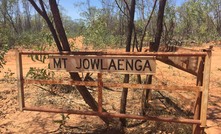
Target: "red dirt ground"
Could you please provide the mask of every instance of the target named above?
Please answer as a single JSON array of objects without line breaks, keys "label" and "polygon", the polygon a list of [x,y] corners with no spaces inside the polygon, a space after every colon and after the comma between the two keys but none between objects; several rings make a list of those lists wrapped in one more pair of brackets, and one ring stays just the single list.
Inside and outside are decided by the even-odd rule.
[{"label": "red dirt ground", "polygon": [[[10,50],[7,54],[5,58],[7,63],[1,71],[0,76],[1,81],[0,82],[0,133],[54,133],[59,128],[59,124],[53,122],[53,120],[57,120],[61,118],[60,114],[47,113],[35,112],[27,112],[29,111],[21,112],[18,110],[17,91],[17,84],[15,80],[16,78],[16,63],[15,50]],[[210,88],[209,95],[208,118],[206,132],[208,134],[221,134],[221,74],[221,47],[216,45],[213,49],[212,63],[211,70]],[[87,116],[79,115],[70,115],[70,118],[67,123],[68,124],[77,128],[79,124],[82,125],[82,121],[84,121],[83,124],[87,124],[90,129],[92,124],[96,124],[101,125],[104,123],[96,117]],[[25,57],[23,61],[24,65],[24,74],[28,71],[29,67],[42,67],[42,64],[38,63],[33,63],[29,58]],[[208,44],[200,47],[201,48],[208,48]],[[11,77],[9,73],[15,73]],[[82,44],[79,49],[83,48]],[[160,66],[162,64],[157,64]]]}]

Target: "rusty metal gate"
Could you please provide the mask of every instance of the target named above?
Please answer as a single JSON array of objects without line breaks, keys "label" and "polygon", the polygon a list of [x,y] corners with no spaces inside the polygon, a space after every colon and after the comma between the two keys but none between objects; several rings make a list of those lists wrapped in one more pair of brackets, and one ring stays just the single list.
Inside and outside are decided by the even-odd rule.
[{"label": "rusty metal gate", "polygon": [[[17,68],[18,82],[19,102],[20,110],[47,112],[59,113],[78,114],[96,116],[100,116],[114,118],[112,117],[121,118],[126,118],[157,121],[170,122],[182,123],[189,124],[195,124],[203,129],[206,127],[207,111],[208,100],[209,84],[210,75],[211,57],[211,49],[198,52],[134,52],[123,52],[119,53],[111,52],[61,52],[63,53],[55,52],[47,52],[25,51],[17,51]],[[25,79],[23,75],[23,69],[22,56],[25,55],[38,55],[67,56],[75,56],[79,57],[84,56],[117,57],[140,57],[154,57],[154,59],[162,61],[194,75],[197,76],[197,81],[196,86],[180,86],[176,85],[172,86],[162,85],[140,84],[121,83],[105,82],[102,81],[102,72],[97,71],[97,81],[84,81],[62,80],[35,80]],[[183,118],[165,117],[158,117],[134,115],[130,114],[112,113],[104,112],[102,109],[102,91],[103,87],[111,87],[134,88],[160,90],[174,91],[176,90],[189,91],[193,91],[197,93],[197,99],[195,103],[194,118],[190,119]],[[28,107],[25,105],[24,94],[24,84],[62,84],[66,85],[87,86],[93,86],[97,87],[98,97],[98,111],[83,111],[75,110],[55,109],[51,109],[35,107]]]}]

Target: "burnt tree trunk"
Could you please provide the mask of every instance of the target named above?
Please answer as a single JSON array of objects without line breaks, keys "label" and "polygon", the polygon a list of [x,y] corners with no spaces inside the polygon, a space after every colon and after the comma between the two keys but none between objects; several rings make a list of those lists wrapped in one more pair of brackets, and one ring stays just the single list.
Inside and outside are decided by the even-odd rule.
[{"label": "burnt tree trunk", "polygon": [[162,36],[163,26],[164,10],[165,10],[166,0],[160,0],[159,3],[159,8],[157,20],[157,28],[155,36],[155,41],[153,47],[153,51],[157,52],[159,48],[160,44],[161,36]]},{"label": "burnt tree trunk", "polygon": [[[40,15],[45,19],[50,29],[55,41],[59,51],[71,51],[67,38],[63,25],[61,19],[57,3],[56,4],[56,0],[49,0],[49,2],[53,17],[56,29],[56,31],[46,12],[43,1],[41,0],[39,0],[39,2],[41,6],[42,9],[40,9],[34,0],[29,0],[29,1]],[[92,110],[97,111],[98,109],[97,103],[93,97],[85,86],[76,86],[78,91],[79,91],[82,96],[84,100],[92,109]],[[71,79],[79,81],[81,81],[81,79],[78,73],[70,73],[70,75]],[[107,125],[110,121],[109,119],[104,117],[100,117]],[[105,110],[104,110],[102,111],[107,111]],[[61,43],[59,42],[61,41]],[[59,40],[60,38],[60,41]]]},{"label": "burnt tree trunk", "polygon": [[[131,43],[132,37],[134,26],[134,18],[135,10],[136,0],[131,0],[131,5],[130,3],[131,7],[129,8],[128,6],[129,16],[128,25],[127,30],[128,28],[127,33],[126,48],[126,52],[130,52],[131,48]],[[127,96],[128,92],[128,88],[123,88],[121,99],[120,112],[121,113],[126,113]],[[129,83],[129,74],[126,74],[124,77],[124,83]],[[122,126],[126,126],[126,119],[124,118],[122,118],[120,119],[121,123]]]},{"label": "burnt tree trunk", "polygon": [[59,11],[58,6],[55,0],[49,0],[49,2],[52,13],[55,25],[58,36],[59,37],[63,47],[63,51],[71,51],[67,38],[62,22]]}]

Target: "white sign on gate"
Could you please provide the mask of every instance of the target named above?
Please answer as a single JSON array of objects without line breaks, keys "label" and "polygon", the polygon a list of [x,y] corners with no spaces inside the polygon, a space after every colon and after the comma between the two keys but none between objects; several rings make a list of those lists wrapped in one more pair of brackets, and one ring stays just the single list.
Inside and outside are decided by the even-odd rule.
[{"label": "white sign on gate", "polygon": [[156,71],[156,62],[154,57],[136,56],[138,57],[126,56],[84,56],[64,55],[51,55],[49,56],[50,60],[50,69],[55,70],[65,70],[69,72],[104,72],[115,73],[136,74],[154,74]]}]

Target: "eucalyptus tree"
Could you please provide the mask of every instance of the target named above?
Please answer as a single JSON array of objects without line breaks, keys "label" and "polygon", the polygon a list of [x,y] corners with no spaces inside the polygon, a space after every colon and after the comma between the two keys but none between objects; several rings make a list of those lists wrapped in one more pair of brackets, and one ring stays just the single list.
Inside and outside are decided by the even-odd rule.
[{"label": "eucalyptus tree", "polygon": [[216,36],[217,36],[217,32],[219,33],[220,22],[219,9],[219,5],[220,5],[219,1],[197,0],[198,1],[193,0],[189,0],[184,3],[179,7],[178,6],[177,11],[176,15],[177,15],[176,33],[180,36],[187,40],[195,40],[201,42],[205,42],[211,40]]},{"label": "eucalyptus tree", "polygon": [[6,27],[8,27],[12,28],[13,31],[18,34],[19,32],[17,27],[16,26],[16,22],[13,17],[14,16],[16,16],[16,11],[17,11],[19,10],[15,10],[18,8],[17,3],[18,5],[18,1],[16,0],[10,0],[12,1],[5,0],[1,0],[0,3],[0,11],[3,17],[3,25]]},{"label": "eucalyptus tree", "polygon": [[221,0],[207,0],[207,4],[209,7],[211,12],[210,13],[208,16],[210,17],[209,24],[210,22],[210,28],[216,27],[215,28],[219,36],[221,36]]},{"label": "eucalyptus tree", "polygon": [[23,8],[24,18],[25,16],[24,21],[24,30],[30,30],[31,28],[31,7],[30,3],[26,0],[22,0]]},{"label": "eucalyptus tree", "polygon": [[16,15],[16,8],[19,6],[16,6],[16,2],[18,4],[16,0],[6,1],[8,0],[0,0],[0,68],[2,68],[5,63],[4,57],[6,53],[9,48],[14,42],[15,41],[11,38],[14,36],[19,32],[17,26],[16,27],[16,22],[14,18],[12,17]]},{"label": "eucalyptus tree", "polygon": [[[71,49],[69,43],[67,39],[66,33],[64,29],[63,25],[56,0],[51,0],[47,1],[48,3],[42,0],[38,0],[38,4],[36,1],[32,0],[28,0],[39,14],[43,17],[47,24],[52,34],[58,49],[58,51],[62,52],[63,51],[71,51]],[[97,103],[93,97],[85,86],[76,86],[79,92],[82,96],[86,103],[95,111],[97,111],[98,110]],[[72,72],[70,74],[71,79],[81,81],[81,78],[78,73]],[[109,123],[110,119],[104,117],[100,117],[105,123]],[[49,18],[48,11],[49,11],[52,13],[53,21]],[[45,6],[47,4],[49,4],[50,9],[47,10]]]}]

